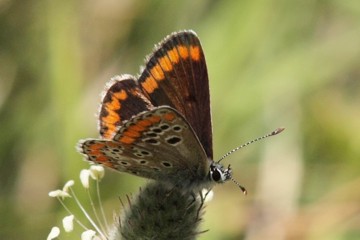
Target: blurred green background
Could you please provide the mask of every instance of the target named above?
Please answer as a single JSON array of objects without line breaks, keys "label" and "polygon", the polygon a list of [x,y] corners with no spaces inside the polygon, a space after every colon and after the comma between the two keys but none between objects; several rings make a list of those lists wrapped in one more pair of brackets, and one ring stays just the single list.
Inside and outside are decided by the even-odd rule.
[{"label": "blurred green background", "polygon": [[[152,1],[108,0],[104,1],[0,0],[0,239],[45,239],[53,225],[59,225],[66,214],[58,202],[48,197],[48,192],[61,187],[68,179],[75,179],[77,192],[80,198],[87,203],[78,179],[80,169],[88,167],[74,147],[78,139],[98,136],[96,115],[103,86],[112,76],[125,73],[138,74],[144,58],[162,38],[174,31],[185,29],[194,29],[201,39],[207,60],[211,92],[215,158],[246,141],[264,134],[280,126],[286,127],[286,131],[278,136],[250,146],[228,157],[223,163],[232,163],[235,179],[245,186],[249,193],[245,198],[232,182],[216,187],[214,199],[207,205],[202,230],[211,229],[199,239],[360,239],[360,2],[356,0],[309,0],[299,1],[277,0],[211,1]],[[109,171],[101,184],[105,210],[111,223],[113,215],[121,210],[118,198],[137,191],[146,182],[136,177]],[[68,235],[62,232],[61,239],[77,239],[76,234]]]}]

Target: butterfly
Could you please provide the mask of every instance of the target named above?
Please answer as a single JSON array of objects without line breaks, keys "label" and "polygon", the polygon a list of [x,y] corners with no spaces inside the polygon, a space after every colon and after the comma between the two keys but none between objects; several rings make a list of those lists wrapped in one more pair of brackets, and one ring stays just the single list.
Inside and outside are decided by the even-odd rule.
[{"label": "butterfly", "polygon": [[208,73],[204,53],[196,33],[190,30],[186,30],[170,34],[156,46],[152,54],[147,57],[145,67],[139,77],[128,75],[116,76],[107,85],[100,109],[99,118],[100,139],[88,139],[80,140],[77,146],[78,151],[83,154],[88,161],[106,166],[115,170],[154,180],[165,182],[179,188],[191,191],[210,187],[216,183],[222,183],[232,179],[230,166],[225,168],[221,163],[213,161],[212,130]]}]

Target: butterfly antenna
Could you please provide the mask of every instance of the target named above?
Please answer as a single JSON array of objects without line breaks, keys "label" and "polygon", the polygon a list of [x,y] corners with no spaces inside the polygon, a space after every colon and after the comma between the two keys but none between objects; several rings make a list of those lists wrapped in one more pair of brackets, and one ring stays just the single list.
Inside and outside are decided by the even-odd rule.
[{"label": "butterfly antenna", "polygon": [[[244,147],[253,143],[261,140],[278,134],[282,132],[285,128],[278,128],[276,129],[270,133],[258,138],[252,140],[240,146],[233,149],[220,158],[217,162],[218,163],[219,163],[225,158],[231,154],[235,152]],[[243,186],[242,188],[236,181],[232,179],[242,190],[246,192],[245,188],[244,190],[243,190]]]},{"label": "butterfly antenna", "polygon": [[230,179],[240,188],[244,195],[247,195],[247,190],[234,179],[231,177]]}]

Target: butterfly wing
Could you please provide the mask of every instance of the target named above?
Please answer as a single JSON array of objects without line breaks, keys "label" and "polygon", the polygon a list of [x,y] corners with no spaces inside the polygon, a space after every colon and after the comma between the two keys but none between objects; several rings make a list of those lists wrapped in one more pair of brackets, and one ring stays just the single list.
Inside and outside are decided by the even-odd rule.
[{"label": "butterfly wing", "polygon": [[122,126],[112,140],[89,139],[80,141],[78,145],[79,151],[84,154],[89,161],[104,165],[122,172],[127,172],[139,176],[156,180],[165,181],[181,186],[187,186],[193,183],[200,183],[207,180],[207,175],[209,171],[209,161],[194,132],[188,122],[175,110],[166,106],[162,106],[139,114],[128,121]]},{"label": "butterfly wing", "polygon": [[169,36],[156,48],[154,52],[148,59],[145,68],[138,81],[141,89],[154,106],[168,105],[174,108],[184,116],[194,130],[202,145],[208,157],[212,159],[213,155],[212,144],[212,132],[210,106],[209,87],[207,69],[204,54],[199,40],[195,33],[191,31],[184,31],[182,32],[174,33]]},{"label": "butterfly wing", "polygon": [[149,100],[149,99],[144,96],[141,89],[138,86],[136,78],[130,75],[115,76],[108,84],[105,91],[100,109],[99,118],[99,126],[100,134],[103,138],[107,139],[111,139],[115,134],[122,122],[128,120],[135,115],[139,113],[147,110],[153,108],[153,106]]},{"label": "butterfly wing", "polygon": [[203,51],[198,38],[194,32],[190,31],[185,31],[174,33],[169,36],[162,42],[159,45],[148,59],[144,70],[138,80],[129,75],[114,78],[109,84],[105,92],[100,111],[99,118],[99,123],[100,135],[104,138],[111,139],[123,121],[128,120],[133,116],[143,111],[149,110],[156,106],[160,106],[167,105],[172,107],[182,114],[193,128],[203,147],[208,157],[212,159],[213,155],[212,144],[212,131],[210,109],[209,87],[206,63]]}]

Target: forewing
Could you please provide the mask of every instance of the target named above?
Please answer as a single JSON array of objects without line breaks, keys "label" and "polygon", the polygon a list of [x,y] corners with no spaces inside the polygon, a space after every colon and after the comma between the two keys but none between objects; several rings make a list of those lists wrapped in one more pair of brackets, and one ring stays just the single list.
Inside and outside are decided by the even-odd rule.
[{"label": "forewing", "polygon": [[183,115],[194,130],[202,145],[208,157],[212,159],[213,155],[212,144],[212,132],[210,106],[209,87],[207,69],[204,54],[199,40],[195,33],[191,31],[184,31],[170,35],[156,48],[154,53],[148,59],[145,68],[138,81],[141,89],[154,106],[168,105],[175,109]]}]

